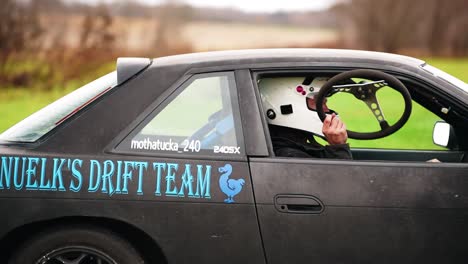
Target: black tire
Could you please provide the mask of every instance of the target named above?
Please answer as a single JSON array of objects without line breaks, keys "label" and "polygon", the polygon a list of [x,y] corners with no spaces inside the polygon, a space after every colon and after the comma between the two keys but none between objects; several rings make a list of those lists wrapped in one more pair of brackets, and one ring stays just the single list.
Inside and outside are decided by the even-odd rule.
[{"label": "black tire", "polygon": [[[40,233],[28,240],[22,245],[17,250],[9,260],[9,264],[46,264],[65,263],[59,261],[59,258],[69,260],[69,263],[76,263],[131,264],[143,264],[144,260],[135,248],[125,240],[109,230],[93,227],[64,227],[56,229],[51,229]],[[76,262],[79,257],[83,257],[85,255],[84,261]],[[100,258],[101,262],[96,261]]]}]

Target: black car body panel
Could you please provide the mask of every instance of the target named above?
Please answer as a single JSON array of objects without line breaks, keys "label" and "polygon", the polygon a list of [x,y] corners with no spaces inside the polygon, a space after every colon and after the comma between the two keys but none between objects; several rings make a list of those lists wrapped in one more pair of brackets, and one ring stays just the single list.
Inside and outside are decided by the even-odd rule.
[{"label": "black car body panel", "polygon": [[[129,160],[120,156],[106,155],[104,159],[93,156],[50,156],[46,154],[38,154],[34,156],[2,156],[2,164],[11,162],[15,168],[19,168],[18,173],[11,175],[9,186],[1,185],[2,189],[9,191],[2,193],[2,206],[9,211],[8,217],[2,219],[2,236],[6,235],[5,231],[10,231],[27,224],[77,216],[117,220],[131,225],[148,234],[156,240],[165,254],[169,263],[183,263],[191,261],[210,263],[222,261],[229,263],[255,260],[255,263],[262,263],[263,256],[249,171],[247,162],[238,162],[174,159],[143,159],[139,157],[133,157]],[[232,178],[245,180],[244,188],[235,198],[235,204],[224,204],[225,196],[219,188],[214,188],[218,183],[218,168],[232,164]],[[237,248],[244,253],[231,256],[229,261],[221,259]],[[16,208],[10,208],[13,203]],[[212,252],[217,247],[216,254]],[[190,176],[191,172],[197,173]]]},{"label": "black car body panel", "polygon": [[[465,263],[468,259],[468,168],[467,160],[468,140],[465,133],[468,129],[468,93],[422,69],[423,61],[403,56],[371,52],[334,50],[286,49],[218,52],[174,56],[149,60],[130,60],[128,65],[121,61],[118,86],[65,121],[35,143],[1,142],[0,208],[6,215],[0,220],[1,256],[7,256],[29,237],[56,224],[83,223],[93,218],[93,224],[114,227],[109,221],[117,221],[146,235],[164,257],[160,261],[170,263],[362,263]],[[275,73],[322,72],[330,74],[359,68],[380,70],[392,74],[410,86],[413,81],[419,88],[411,90],[413,98],[448,122],[455,123],[459,149],[439,155],[446,163],[427,163],[422,161],[439,153],[426,151],[355,150],[356,161],[291,159],[274,157],[266,120],[262,113],[256,81],[259,76]],[[184,155],[158,153],[146,154],[121,151],[116,147],[140,124],[194,75],[227,72],[234,75],[237,98],[232,100],[240,112],[240,155]],[[230,201],[219,180],[227,171],[242,184],[241,191]],[[443,106],[452,110],[446,115],[437,110]],[[157,254],[143,247],[144,255]],[[122,236],[133,242],[129,235],[122,232]]]},{"label": "black car body panel", "polygon": [[[468,204],[467,195],[468,185],[466,165],[402,164],[401,163],[361,162],[308,161],[300,160],[296,162],[282,158],[272,159],[257,159],[251,160],[251,168],[261,228],[269,263],[306,263],[311,259],[321,263],[338,263],[352,261],[358,263],[435,263],[439,262],[458,263],[468,257],[466,249],[468,234],[465,224],[468,220]],[[275,206],[274,196],[279,195],[312,195],[321,201],[324,207],[322,213],[316,214],[312,208],[294,208],[294,201],[286,205],[286,211],[280,211]]]}]

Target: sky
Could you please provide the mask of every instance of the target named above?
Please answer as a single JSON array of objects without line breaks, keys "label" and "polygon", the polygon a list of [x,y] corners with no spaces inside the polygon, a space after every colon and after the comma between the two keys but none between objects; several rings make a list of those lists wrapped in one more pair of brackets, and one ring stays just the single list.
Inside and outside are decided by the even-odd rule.
[{"label": "sky", "polygon": [[[188,4],[199,7],[229,7],[248,12],[264,12],[293,11],[299,11],[322,10],[331,6],[337,0],[175,0],[178,2],[188,3]],[[114,1],[123,1],[121,0],[67,0],[70,1],[77,1],[89,3],[94,3],[105,2],[110,3]],[[138,0],[136,1],[152,4],[158,4],[164,1],[162,0]]]}]

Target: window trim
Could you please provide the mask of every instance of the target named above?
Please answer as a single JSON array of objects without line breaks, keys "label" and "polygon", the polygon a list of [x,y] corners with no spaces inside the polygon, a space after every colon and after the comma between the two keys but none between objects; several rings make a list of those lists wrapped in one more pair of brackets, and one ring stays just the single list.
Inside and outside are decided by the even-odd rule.
[{"label": "window trim", "polygon": [[[344,71],[357,69],[360,67],[350,67],[345,65],[343,66],[324,66],[306,67],[272,68],[268,67],[264,68],[256,68],[251,70],[251,77],[253,81],[254,90],[258,91],[259,89],[256,81],[266,75],[276,75],[280,74],[289,75],[298,75],[308,73],[339,73]],[[436,94],[445,100],[448,95],[444,93],[444,90],[428,83],[428,79],[392,69],[384,67],[376,67],[376,65],[372,65],[371,67],[363,67],[382,71],[390,74],[397,75],[398,79],[407,81],[413,83],[417,80],[424,90],[429,90],[433,93]],[[307,160],[310,158],[296,158],[280,157],[276,156],[274,152],[271,138],[269,132],[266,117],[262,113],[261,117],[264,124],[266,142],[269,150],[271,151],[269,157],[260,157],[266,159],[287,159],[289,160],[294,159]],[[259,93],[256,93],[256,100],[261,109],[262,103]],[[407,151],[409,150],[389,149],[377,149],[379,150],[392,152],[403,151]],[[420,161],[393,161],[391,162],[406,163],[411,162],[424,163]],[[383,162],[381,163],[390,162],[387,160],[374,160],[371,162]],[[349,162],[367,162],[364,160],[352,160]],[[442,152],[455,152],[452,150],[439,150]],[[357,150],[373,150],[375,149],[360,148]],[[420,103],[420,105],[430,111],[427,106]],[[325,161],[333,161],[333,159],[318,159]],[[417,150],[422,153],[428,150]],[[443,120],[448,121],[439,115],[438,115]]]},{"label": "window trim", "polygon": [[[228,160],[236,160],[247,161],[244,135],[242,127],[238,90],[234,71],[222,71],[215,72],[188,74],[183,76],[165,91],[126,128],[105,148],[105,152],[109,153],[135,156],[177,158],[185,158],[205,160],[205,159]],[[237,141],[242,150],[241,155],[232,155],[204,154],[174,153],[166,152],[138,152],[127,149],[118,148],[120,144],[134,136],[179,95],[196,79],[213,77],[224,76],[228,77],[230,96]]]},{"label": "window trim", "polygon": [[266,134],[264,122],[266,122],[262,116],[262,109],[259,108],[262,106],[257,103],[258,92],[254,85],[250,69],[235,70],[237,84],[239,88],[238,91],[239,99],[241,107],[240,106],[241,119],[243,123],[244,140],[246,149],[246,154],[250,157],[266,157],[270,155],[271,150],[269,150],[266,138]]}]

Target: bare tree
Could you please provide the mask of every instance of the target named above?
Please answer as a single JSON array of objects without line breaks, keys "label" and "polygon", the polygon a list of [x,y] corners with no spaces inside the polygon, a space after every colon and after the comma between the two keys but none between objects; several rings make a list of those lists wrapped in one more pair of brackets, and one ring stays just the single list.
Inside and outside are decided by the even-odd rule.
[{"label": "bare tree", "polygon": [[[398,0],[381,0],[377,1],[369,0],[354,0],[347,6],[345,15],[349,17],[348,21],[352,23],[354,28],[353,32],[356,34],[355,39],[359,44],[357,45],[369,50],[379,50],[389,52],[395,52],[404,44],[410,42],[408,38],[410,32],[414,30],[413,25],[414,18],[411,13],[412,8],[414,4],[410,1]],[[343,15],[343,7],[341,11]]]},{"label": "bare tree", "polygon": [[448,24],[447,35],[448,45],[451,55],[458,56],[468,56],[468,36],[467,32],[468,24],[468,0],[451,0],[450,11],[451,16]]},{"label": "bare tree", "polygon": [[457,17],[453,22],[449,28],[448,38],[450,46],[450,54],[454,56],[468,56],[468,35],[465,30],[468,28],[468,15],[466,15],[461,17]]},{"label": "bare tree", "polygon": [[25,3],[20,3],[14,0],[4,0],[0,9],[0,72],[8,60],[12,55],[20,53],[30,48],[37,46],[43,31],[39,21],[38,6],[39,5],[38,0],[32,1],[29,4]]},{"label": "bare tree", "polygon": [[114,45],[115,37],[114,33],[110,30],[113,23],[113,18],[109,12],[107,6],[101,4],[97,9],[88,12],[83,19],[82,28],[80,35],[80,49],[101,49],[112,50]]},{"label": "bare tree", "polygon": [[404,0],[351,0],[344,1],[345,5],[340,7],[340,13],[344,18],[345,23],[351,23],[350,31],[355,35],[351,36],[347,35],[348,43],[350,36],[355,47],[371,50],[377,50],[389,52],[396,52],[406,49],[413,49],[426,50],[435,55],[449,54],[468,55],[468,38],[466,33],[468,0],[453,0],[449,1],[439,0],[414,0],[410,1]]},{"label": "bare tree", "polygon": [[[157,24],[155,44],[155,56],[161,56],[181,53],[178,51],[191,51],[190,45],[184,43],[181,36],[180,36],[182,28],[191,18],[193,14],[190,6],[178,4],[177,1],[168,1],[159,7],[157,15]],[[173,42],[173,39],[177,39],[179,42]]]}]

